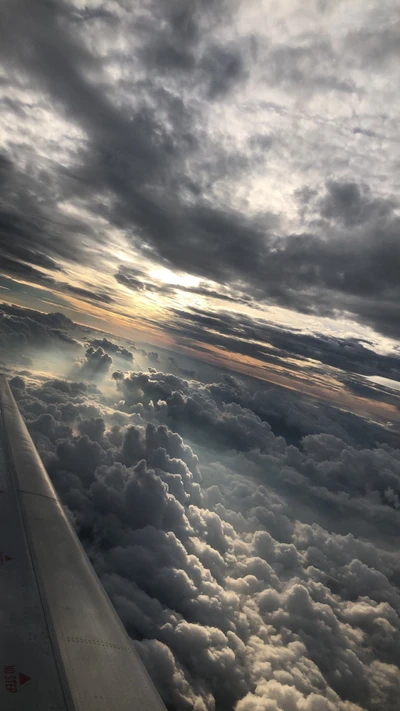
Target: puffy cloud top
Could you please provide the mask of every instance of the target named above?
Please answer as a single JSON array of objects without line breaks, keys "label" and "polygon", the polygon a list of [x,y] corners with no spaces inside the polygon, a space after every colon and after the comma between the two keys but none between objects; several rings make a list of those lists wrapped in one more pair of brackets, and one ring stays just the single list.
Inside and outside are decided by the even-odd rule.
[{"label": "puffy cloud top", "polygon": [[102,377],[107,374],[111,367],[113,360],[111,356],[103,350],[100,346],[96,348],[94,346],[90,346],[86,351],[84,361],[81,368],[81,375],[89,379],[94,379],[97,377]]},{"label": "puffy cloud top", "polygon": [[133,358],[133,354],[129,350],[124,347],[117,344],[111,341],[105,337],[101,339],[94,339],[90,341],[90,347],[97,348],[101,347],[105,351],[125,360],[132,362]]},{"label": "puffy cloud top", "polygon": [[[31,385],[18,375],[11,384],[49,472],[98,573],[167,705],[180,711],[190,708],[206,711],[366,711],[397,710],[399,692],[400,610],[400,559],[395,545],[399,523],[400,451],[386,444],[372,446],[362,440],[356,427],[346,440],[338,435],[346,430],[346,414],[324,415],[322,427],[333,432],[309,433],[294,445],[275,433],[268,422],[269,413],[279,411],[289,433],[295,417],[312,427],[312,406],[267,389],[257,392],[230,377],[209,385],[159,373],[134,373],[115,380],[118,395],[124,398],[112,408],[94,385],[56,380]],[[190,434],[191,445],[176,430]]]}]

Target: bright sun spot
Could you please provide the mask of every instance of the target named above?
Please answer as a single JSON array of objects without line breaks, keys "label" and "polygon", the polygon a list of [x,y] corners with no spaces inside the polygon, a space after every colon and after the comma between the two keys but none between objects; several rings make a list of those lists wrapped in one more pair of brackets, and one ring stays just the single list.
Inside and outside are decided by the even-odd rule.
[{"label": "bright sun spot", "polygon": [[200,279],[191,275],[186,274],[184,275],[175,273],[172,271],[165,268],[156,268],[149,273],[150,277],[158,281],[168,284],[185,287],[196,287],[200,284]]}]

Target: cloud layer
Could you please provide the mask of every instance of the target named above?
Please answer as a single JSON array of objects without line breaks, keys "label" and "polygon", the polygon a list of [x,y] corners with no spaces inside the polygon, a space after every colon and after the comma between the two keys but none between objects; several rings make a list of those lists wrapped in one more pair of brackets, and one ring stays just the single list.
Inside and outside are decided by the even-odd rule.
[{"label": "cloud layer", "polygon": [[[31,373],[11,379],[13,391],[44,462],[92,562],[167,705],[171,709],[258,711],[396,711],[399,691],[400,599],[400,562],[397,549],[400,503],[400,450],[384,429],[328,407],[323,408],[281,389],[255,386],[227,375],[209,384],[158,371],[118,373],[104,396],[83,365],[82,383],[56,379],[39,380]],[[86,361],[103,359],[107,355],[101,346],[90,346]]]}]

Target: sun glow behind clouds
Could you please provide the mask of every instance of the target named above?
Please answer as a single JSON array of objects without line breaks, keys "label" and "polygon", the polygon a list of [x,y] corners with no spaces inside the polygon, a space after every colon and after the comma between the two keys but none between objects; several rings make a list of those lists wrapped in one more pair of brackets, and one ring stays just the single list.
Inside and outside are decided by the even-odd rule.
[{"label": "sun glow behind clouds", "polygon": [[195,287],[199,286],[201,280],[198,278],[188,274],[178,274],[168,269],[164,268],[156,268],[151,271],[149,275],[152,278],[162,283],[180,287]]}]

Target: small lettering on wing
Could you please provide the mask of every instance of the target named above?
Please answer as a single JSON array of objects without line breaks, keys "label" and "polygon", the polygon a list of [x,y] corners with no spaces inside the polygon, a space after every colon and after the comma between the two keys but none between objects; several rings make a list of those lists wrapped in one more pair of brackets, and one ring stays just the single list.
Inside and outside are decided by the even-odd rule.
[{"label": "small lettering on wing", "polygon": [[20,687],[24,684],[31,680],[29,676],[21,672],[17,673],[14,665],[5,665],[3,671],[4,685],[6,690],[11,693],[17,693]]},{"label": "small lettering on wing", "polygon": [[15,668],[12,664],[12,666],[4,666],[4,681],[5,689],[11,693],[15,693],[18,691],[17,682],[17,678]]}]

